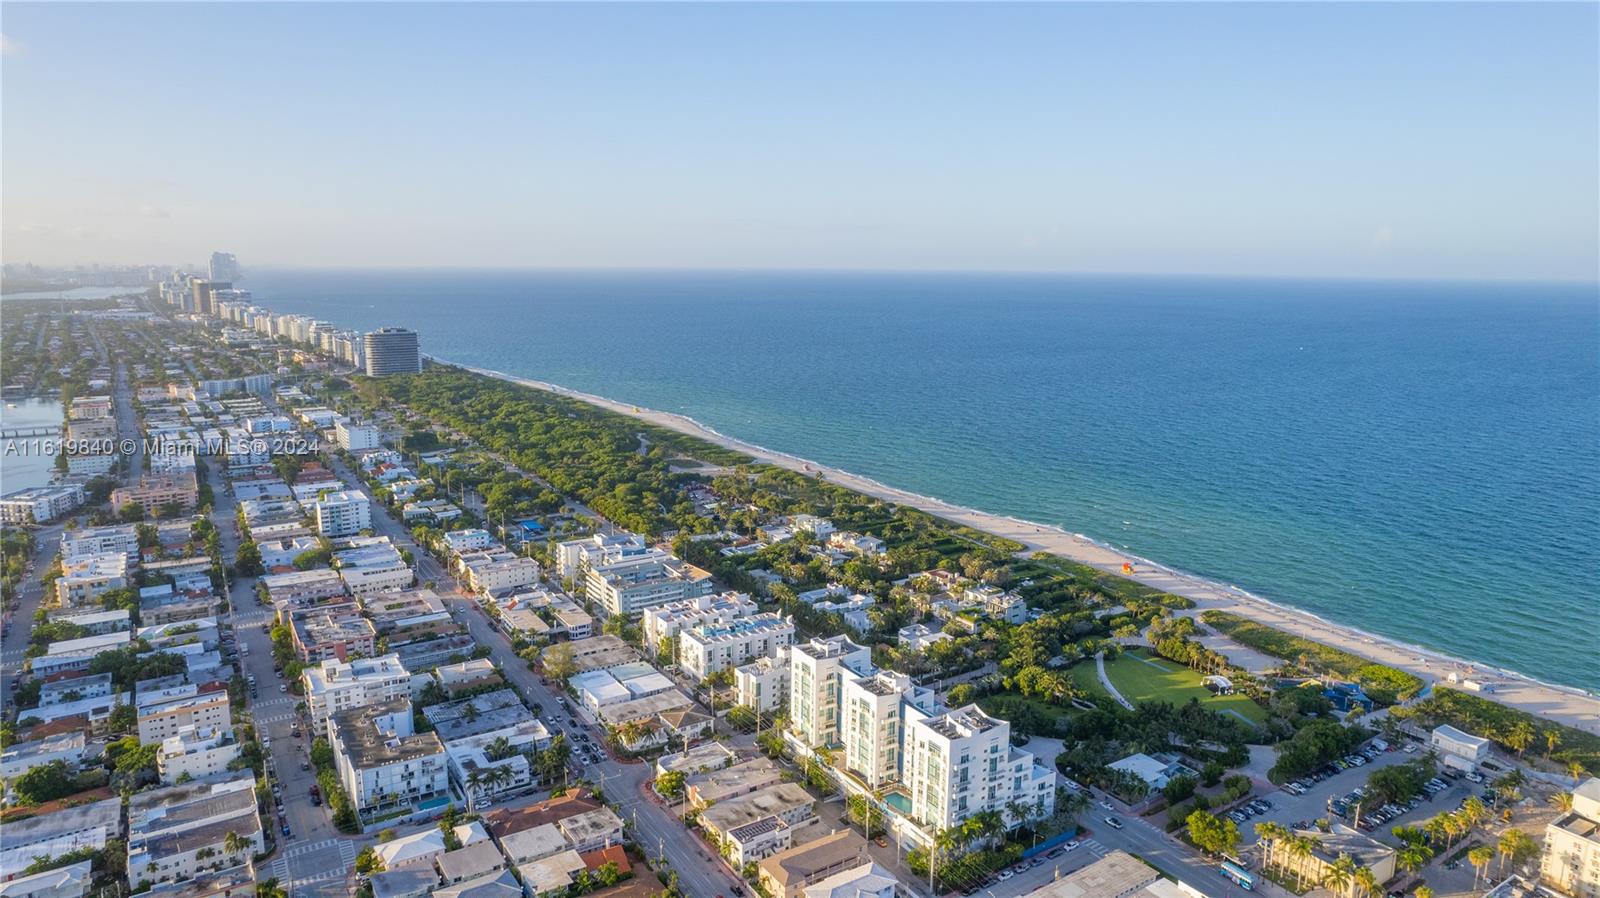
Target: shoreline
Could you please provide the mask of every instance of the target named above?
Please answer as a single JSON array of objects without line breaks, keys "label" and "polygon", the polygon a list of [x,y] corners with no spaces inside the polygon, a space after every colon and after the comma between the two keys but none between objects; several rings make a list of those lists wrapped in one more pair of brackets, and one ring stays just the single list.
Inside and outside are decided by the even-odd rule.
[{"label": "shoreline", "polygon": [[[687,416],[629,404],[542,381],[439,359],[434,360],[471,372],[583,402],[750,455],[759,461],[822,478],[872,497],[909,507],[1023,544],[1028,552],[1043,551],[1195,601],[1196,608],[1182,613],[1197,616],[1205,610],[1228,611],[1264,624],[1416,675],[1428,685],[1450,685],[1445,678],[1451,673],[1493,683],[1496,691],[1472,694],[1588,732],[1600,734],[1600,694],[1577,687],[1546,683],[1515,671],[1456,657],[1349,626],[1253,594],[1239,587],[1189,574],[1112,547],[1085,535],[1009,516],[980,511],[883,484],[875,480],[725,435]],[[1133,575],[1122,574],[1123,563],[1134,565]]]}]

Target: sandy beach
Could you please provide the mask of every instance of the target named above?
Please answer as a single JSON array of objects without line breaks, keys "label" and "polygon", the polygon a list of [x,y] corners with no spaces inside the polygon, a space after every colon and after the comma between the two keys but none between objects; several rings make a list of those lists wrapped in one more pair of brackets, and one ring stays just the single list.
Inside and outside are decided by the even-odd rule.
[{"label": "sandy beach", "polygon": [[[1121,576],[1125,563],[1135,566],[1131,579],[1153,588],[1190,598],[1198,604],[1194,614],[1211,608],[1232,612],[1259,622],[1409,672],[1429,683],[1444,683],[1452,672],[1495,687],[1483,697],[1586,731],[1600,733],[1600,697],[1576,688],[1546,684],[1516,673],[1389,640],[1268,601],[1231,586],[1182,573],[1108,547],[1081,534],[951,504],[884,485],[873,480],[725,436],[685,416],[643,408],[547,383],[484,369],[459,366],[475,372],[585,402],[739,451],[763,462],[814,475],[883,500],[911,507],[1024,544],[1031,551],[1044,551]],[[1249,649],[1240,649],[1240,655],[1260,656]],[[1235,663],[1250,665],[1242,656]]]}]

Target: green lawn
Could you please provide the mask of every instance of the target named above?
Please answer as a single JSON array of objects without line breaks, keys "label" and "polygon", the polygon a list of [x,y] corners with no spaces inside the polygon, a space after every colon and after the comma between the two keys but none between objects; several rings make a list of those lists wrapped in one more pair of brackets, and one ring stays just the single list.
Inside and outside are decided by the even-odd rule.
[{"label": "green lawn", "polygon": [[[1136,703],[1147,701],[1165,701],[1176,705],[1185,703],[1191,698],[1197,699],[1208,709],[1222,713],[1233,712],[1255,724],[1263,723],[1266,718],[1265,710],[1243,695],[1215,696],[1203,685],[1203,675],[1141,649],[1128,652],[1107,663],[1107,675],[1125,698]],[[1097,681],[1093,662],[1088,662],[1073,669],[1076,677],[1079,669],[1085,670],[1087,679]]]},{"label": "green lawn", "polygon": [[1071,678],[1084,692],[1089,698],[1102,697],[1109,698],[1109,694],[1105,690],[1098,677],[1095,663],[1092,658],[1077,663],[1070,667],[1067,672]]}]

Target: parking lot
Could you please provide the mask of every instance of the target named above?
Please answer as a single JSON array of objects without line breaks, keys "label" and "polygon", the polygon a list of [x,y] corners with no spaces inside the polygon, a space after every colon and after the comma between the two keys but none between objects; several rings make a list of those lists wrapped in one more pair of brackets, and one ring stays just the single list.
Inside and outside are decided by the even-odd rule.
[{"label": "parking lot", "polygon": [[[1356,794],[1374,770],[1415,760],[1423,756],[1420,750],[1409,754],[1400,746],[1393,746],[1391,751],[1374,752],[1344,769],[1331,765],[1311,777],[1296,781],[1307,786],[1302,795],[1283,787],[1265,796],[1273,807],[1262,813],[1252,815],[1239,823],[1244,844],[1256,842],[1254,829],[1256,824],[1269,821],[1291,828],[1308,826],[1322,817],[1348,825],[1353,824],[1357,804],[1366,796]],[[1443,811],[1452,810],[1467,797],[1484,791],[1467,780],[1438,776],[1441,787],[1432,796],[1422,795],[1411,806],[1394,815],[1377,807],[1361,806],[1360,812],[1370,835],[1382,837],[1396,826],[1416,823]],[[1349,816],[1336,813],[1342,806]]]}]

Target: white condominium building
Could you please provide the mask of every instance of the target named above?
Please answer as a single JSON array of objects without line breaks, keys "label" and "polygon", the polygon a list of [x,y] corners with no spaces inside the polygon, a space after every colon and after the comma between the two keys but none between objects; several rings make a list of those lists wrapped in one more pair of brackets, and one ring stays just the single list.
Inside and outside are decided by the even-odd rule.
[{"label": "white condominium building", "polygon": [[710,573],[687,563],[664,551],[651,550],[641,555],[627,557],[605,564],[589,564],[585,578],[585,596],[605,611],[606,616],[638,616],[647,608],[710,594],[714,585]]},{"label": "white condominium building", "polygon": [[843,680],[840,737],[844,745],[846,768],[864,781],[869,788],[875,791],[900,778],[902,748],[905,726],[911,720],[924,718],[943,711],[933,690],[913,685],[909,676],[890,670],[882,670],[860,677]]},{"label": "white condominium building", "polygon": [[648,550],[644,537],[626,532],[612,534],[597,533],[581,539],[558,543],[555,547],[555,558],[557,571],[564,580],[580,580],[586,567],[614,562],[627,557],[644,555]]},{"label": "white condominium building", "polygon": [[1028,809],[1028,818],[1054,813],[1055,773],[1038,765],[1031,753],[1011,748],[1009,723],[989,717],[976,704],[906,723],[902,777],[912,801],[912,817],[930,833],[952,827],[980,812],[1000,811],[1009,826],[1019,824],[1006,811],[1014,802]]},{"label": "white condominium building", "polygon": [[354,491],[328,493],[315,503],[315,515],[318,532],[327,537],[337,537],[352,536],[371,526],[370,503],[364,494]]},{"label": "white condominium building", "polygon": [[335,713],[328,722],[329,740],[341,782],[359,814],[382,815],[397,809],[415,808],[423,803],[449,795],[448,759],[439,736],[434,732],[415,733],[411,702],[406,697]]},{"label": "white condominium building", "polygon": [[773,656],[781,648],[792,644],[795,630],[792,619],[772,613],[763,613],[722,624],[703,623],[679,633],[677,661],[684,670],[698,681],[725,669],[745,663],[754,658]]},{"label": "white condominium building", "polygon": [[1541,877],[1544,883],[1577,898],[1600,898],[1600,778],[1591,777],[1572,791],[1572,809],[1547,825],[1541,868]]},{"label": "white condominium building", "polygon": [[652,654],[659,654],[662,642],[676,636],[685,629],[703,624],[724,625],[756,613],[759,607],[748,595],[736,592],[719,593],[664,604],[646,610],[643,615],[642,626],[645,649]]},{"label": "white condominium building", "polygon": [[786,712],[789,706],[791,647],[779,647],[773,656],[760,658],[735,670],[735,686],[738,704],[751,709],[761,715]]},{"label": "white condominium building", "polygon": [[314,729],[319,732],[325,728],[328,718],[334,713],[409,696],[410,675],[394,652],[377,658],[363,658],[346,661],[329,659],[316,666],[306,668],[302,673],[305,698]]},{"label": "white condominium building", "polygon": [[789,716],[794,735],[808,748],[814,749],[839,742],[840,704],[843,677],[864,675],[872,671],[871,650],[855,643],[844,635],[794,644],[789,655],[791,659]]},{"label": "white condominium building", "polygon": [[404,590],[414,581],[414,572],[387,537],[374,537],[355,541],[356,545],[332,555],[335,565],[350,594],[356,596]]}]

